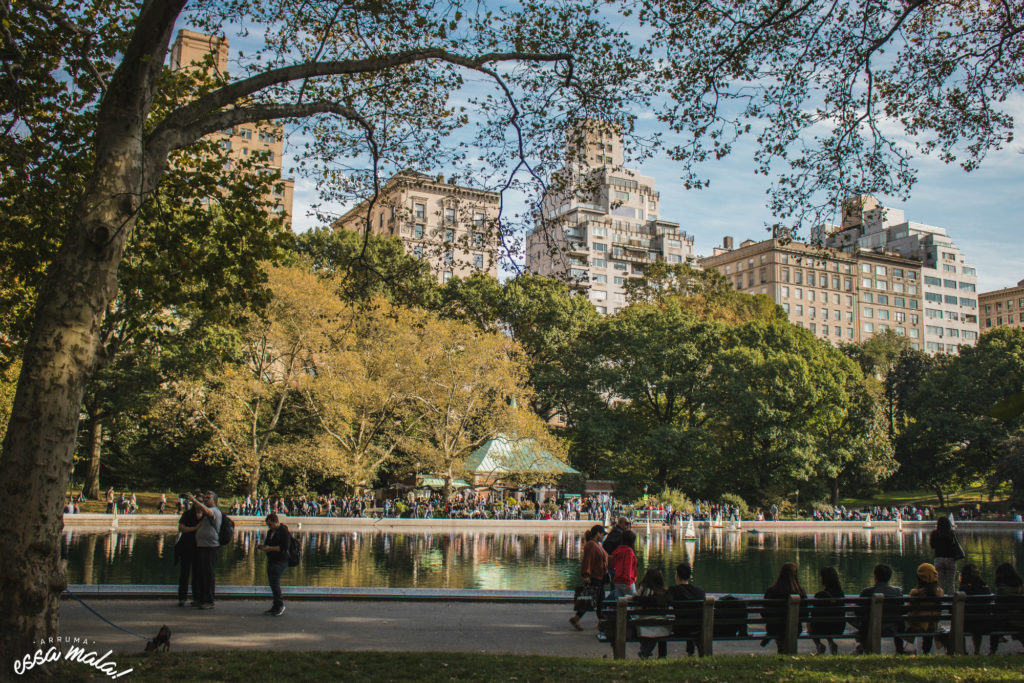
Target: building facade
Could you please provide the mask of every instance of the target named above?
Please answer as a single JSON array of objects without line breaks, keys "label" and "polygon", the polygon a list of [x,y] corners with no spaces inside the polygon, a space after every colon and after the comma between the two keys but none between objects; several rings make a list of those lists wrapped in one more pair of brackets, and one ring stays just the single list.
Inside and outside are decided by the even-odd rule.
[{"label": "building facade", "polygon": [[694,263],[693,239],[676,223],[660,217],[660,195],[655,189],[655,180],[625,167],[622,136],[615,131],[593,126],[580,136],[581,140],[567,143],[567,164],[555,174],[552,185],[558,189],[548,191],[542,198],[541,213],[526,240],[526,270],[534,274],[561,279],[579,293],[587,296],[601,314],[614,313],[626,305],[624,283],[627,278],[642,276],[647,265],[660,260],[670,263]]},{"label": "building facade", "polygon": [[411,171],[403,171],[390,178],[384,185],[371,208],[369,201],[363,201],[332,224],[335,229],[345,229],[364,234],[368,224],[372,233],[401,239],[407,253],[417,258],[426,260],[441,283],[447,282],[451,277],[466,277],[475,273],[482,273],[498,278],[498,225],[500,198],[497,193],[446,182],[443,177],[434,178]]},{"label": "building facade", "polygon": [[[261,152],[266,156],[266,166],[281,173],[283,156],[283,128],[276,123],[268,122],[259,124],[242,124],[231,129],[212,134],[210,138],[219,141],[222,147],[228,151],[229,163],[238,161]],[[227,74],[229,40],[188,30],[182,29],[178,33],[171,49],[170,65],[173,70],[203,67],[208,55],[214,55],[215,67],[218,74]],[[295,180],[282,178],[267,199],[273,206],[272,210],[281,215],[286,225],[291,226]]]},{"label": "building facade", "polygon": [[943,228],[907,221],[902,210],[883,207],[871,196],[858,196],[843,203],[843,226],[823,226],[815,235],[815,241],[829,248],[857,254],[877,253],[894,253],[920,262],[924,321],[924,350],[930,354],[941,353],[956,354],[962,345],[973,346],[980,333],[976,270],[966,262],[965,257]]},{"label": "building facade", "polygon": [[791,321],[833,344],[860,342],[889,329],[908,338],[912,348],[922,349],[923,327],[920,262],[889,253],[827,251],[802,243],[773,238],[759,242],[748,240],[733,248],[732,238],[727,237],[711,256],[700,260],[701,267],[716,269],[730,280],[738,291],[768,296],[785,310]]},{"label": "building facade", "polygon": [[1016,286],[979,294],[979,304],[981,327],[983,333],[997,327],[1006,326],[1024,328],[1024,280],[1020,280]]}]

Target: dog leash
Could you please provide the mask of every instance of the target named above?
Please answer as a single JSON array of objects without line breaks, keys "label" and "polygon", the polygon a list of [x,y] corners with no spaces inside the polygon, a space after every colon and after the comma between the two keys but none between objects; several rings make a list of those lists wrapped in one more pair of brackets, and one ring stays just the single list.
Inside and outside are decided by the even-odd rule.
[{"label": "dog leash", "polygon": [[149,641],[150,639],[113,623],[108,619],[99,613],[71,591],[66,588],[64,592],[79,602],[83,606],[97,617],[111,626],[119,630],[144,640]]}]

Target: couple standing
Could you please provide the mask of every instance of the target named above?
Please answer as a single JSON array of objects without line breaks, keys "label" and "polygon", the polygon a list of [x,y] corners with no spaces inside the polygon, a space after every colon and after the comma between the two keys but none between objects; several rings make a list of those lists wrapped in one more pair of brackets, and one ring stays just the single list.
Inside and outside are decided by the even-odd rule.
[{"label": "couple standing", "polygon": [[[585,590],[593,596],[594,608],[599,617],[604,598],[606,581],[611,579],[614,598],[635,595],[635,584],[637,576],[637,561],[635,551],[635,534],[631,531],[629,519],[621,517],[607,535],[603,526],[599,524],[594,526],[586,532],[581,565],[581,574]],[[569,622],[578,630],[583,630],[578,621],[587,610],[578,609]]]}]

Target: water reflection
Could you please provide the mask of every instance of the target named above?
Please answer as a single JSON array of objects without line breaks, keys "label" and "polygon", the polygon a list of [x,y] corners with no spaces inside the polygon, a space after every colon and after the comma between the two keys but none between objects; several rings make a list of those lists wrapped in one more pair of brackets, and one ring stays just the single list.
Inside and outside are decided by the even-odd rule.
[{"label": "water reflection", "polygon": [[[576,586],[582,545],[580,535],[567,529],[532,533],[446,532],[299,532],[303,543],[303,564],[286,572],[286,585],[560,590]],[[894,567],[894,583],[911,588],[918,563],[932,560],[927,531],[916,530],[900,533],[867,529],[835,530],[801,533],[758,533],[721,529],[703,530],[697,540],[684,540],[682,529],[640,531],[637,547],[641,575],[646,567],[659,567],[670,577],[676,564],[685,560],[693,564],[695,581],[710,592],[759,593],[774,580],[781,562],[794,561],[800,566],[800,580],[809,592],[817,589],[819,567],[830,564],[837,568],[849,593],[871,583],[872,566],[881,561]],[[103,532],[66,530],[64,536],[69,583],[93,584],[176,584],[177,568],[172,562],[175,533],[111,530]],[[263,531],[239,530],[233,543],[221,551],[218,572],[219,584],[258,585],[265,581],[265,554],[253,550]],[[1022,532],[957,531],[971,561],[979,565],[983,575],[991,580],[995,565],[1008,560],[1020,568],[1024,557]]]}]

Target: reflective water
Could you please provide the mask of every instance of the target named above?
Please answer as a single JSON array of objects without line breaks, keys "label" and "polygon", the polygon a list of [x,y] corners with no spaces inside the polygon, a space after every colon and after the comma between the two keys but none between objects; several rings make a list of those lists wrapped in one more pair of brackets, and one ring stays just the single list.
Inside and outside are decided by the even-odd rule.
[{"label": "reflective water", "polygon": [[[287,570],[283,583],[289,585],[554,590],[570,589],[577,584],[582,535],[568,530],[540,530],[535,533],[494,533],[474,531],[459,533],[300,532],[304,546],[302,566]],[[870,584],[873,565],[884,561],[896,570],[892,583],[912,588],[917,564],[932,560],[927,531],[891,532],[856,530],[751,534],[703,529],[700,540],[683,542],[681,531],[654,531],[647,537],[641,528],[637,545],[640,575],[648,567],[659,567],[670,577],[675,564],[685,559],[694,566],[695,581],[709,592],[761,593],[773,581],[782,562],[794,561],[799,565],[801,582],[811,593],[818,588],[817,571],[822,565],[836,565],[848,593]],[[69,584],[177,584],[178,568],[172,563],[174,532],[87,532],[68,529],[64,534]],[[971,561],[977,564],[989,582],[998,563],[1009,561],[1024,570],[1024,539],[1021,532],[957,531]],[[257,532],[240,529],[233,544],[221,550],[217,583],[224,585],[264,585],[266,555],[253,549]]]}]

